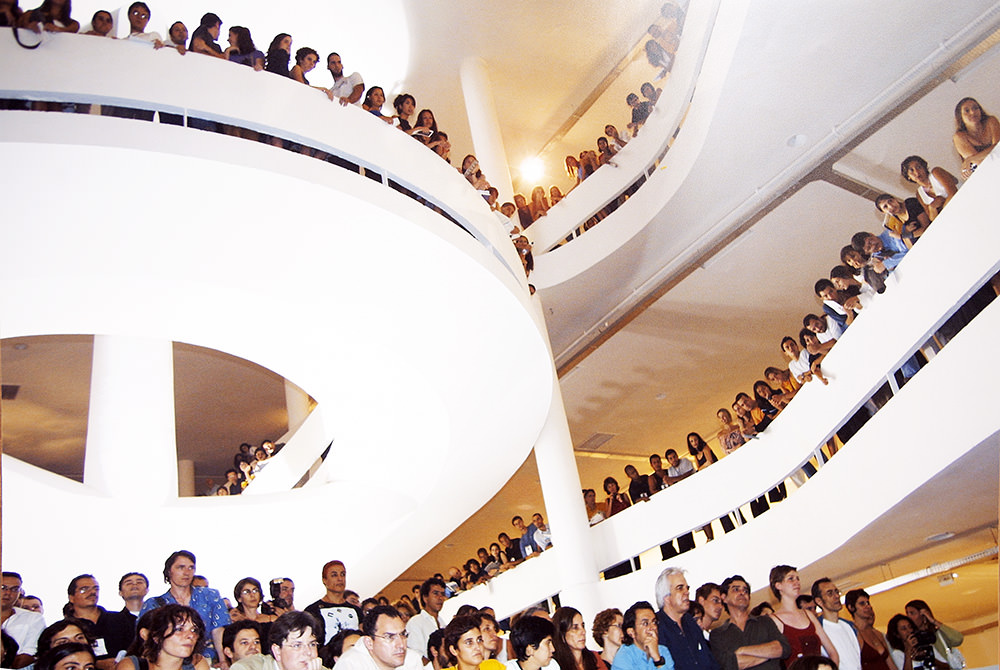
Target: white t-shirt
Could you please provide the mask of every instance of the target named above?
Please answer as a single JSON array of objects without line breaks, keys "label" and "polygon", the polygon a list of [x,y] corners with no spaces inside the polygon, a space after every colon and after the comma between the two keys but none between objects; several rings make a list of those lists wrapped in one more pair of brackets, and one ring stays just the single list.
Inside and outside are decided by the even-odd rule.
[{"label": "white t-shirt", "polygon": [[[850,624],[843,619],[833,622],[823,618],[822,623],[824,630],[830,638],[840,657],[839,666],[840,670],[861,670],[860,649],[856,633]],[[824,648],[823,655],[828,656]]]},{"label": "white t-shirt", "polygon": [[[349,98],[352,94],[355,87],[359,85],[364,86],[363,79],[359,73],[355,72],[350,75],[342,77],[339,81],[336,81],[330,89],[335,98]],[[354,105],[361,106],[364,96],[362,95]]]}]

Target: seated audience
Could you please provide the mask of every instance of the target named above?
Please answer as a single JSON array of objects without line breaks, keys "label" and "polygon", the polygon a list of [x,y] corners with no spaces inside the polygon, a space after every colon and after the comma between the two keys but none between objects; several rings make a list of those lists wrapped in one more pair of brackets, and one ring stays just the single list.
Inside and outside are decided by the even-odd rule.
[{"label": "seated audience", "polygon": [[455,670],[503,670],[503,664],[494,659],[486,659],[482,642],[482,637],[477,618],[471,615],[467,616],[459,615],[452,619],[444,630],[444,642],[447,651],[455,661]]},{"label": "seated audience", "polygon": [[962,160],[962,175],[966,180],[1000,141],[1000,121],[994,116],[987,114],[975,98],[967,97],[959,101],[955,109],[956,130],[953,136],[953,143]]},{"label": "seated audience", "polygon": [[944,207],[957,192],[958,188],[958,182],[956,178],[941,167],[930,169],[926,160],[919,156],[914,155],[908,157],[903,160],[900,167],[903,178],[917,185],[916,195],[928,216],[929,220],[933,221]]},{"label": "seated audience", "polygon": [[[264,614],[260,612],[260,607],[263,597],[262,587],[259,581],[252,577],[247,577],[240,580],[234,588],[234,599],[236,606],[229,611],[230,619],[234,622],[247,620],[264,624],[272,622],[278,617],[273,614]],[[267,633],[269,628],[262,626],[261,630]]]},{"label": "seated audience", "polygon": [[363,638],[363,631],[354,629],[343,629],[333,636],[329,642],[321,647],[318,653],[323,662],[323,667],[328,668],[333,668],[343,654],[355,646]]},{"label": "seated audience", "polygon": [[265,54],[255,47],[250,31],[244,26],[232,26],[229,31],[228,41],[231,49],[227,49],[230,61],[251,67],[257,71],[263,71],[265,64]]},{"label": "seated audience", "polygon": [[80,28],[79,22],[71,18],[71,0],[43,0],[42,4],[33,10],[25,11],[21,16],[20,22],[22,27],[36,31],[78,33]]},{"label": "seated audience", "polygon": [[602,650],[599,655],[600,659],[604,664],[600,670],[608,670],[613,663],[614,658],[623,643],[623,633],[622,628],[623,616],[620,610],[616,608],[604,609],[596,615],[592,627],[592,637]]},{"label": "seated audience", "polygon": [[230,665],[251,656],[261,654],[261,631],[259,626],[255,621],[247,620],[240,620],[225,626],[223,630],[222,643],[222,653]]},{"label": "seated audience", "polygon": [[266,55],[265,70],[282,76],[289,77],[291,76],[289,65],[291,57],[290,52],[292,44],[292,37],[286,33],[279,33],[272,40],[270,44]]},{"label": "seated audience", "polygon": [[555,629],[555,634],[552,639],[554,650],[553,656],[560,670],[598,670],[600,657],[597,653],[587,649],[586,644],[586,630],[582,614],[574,608],[564,606],[557,608],[552,617],[552,624]]},{"label": "seated audience", "polygon": [[907,198],[904,202],[888,194],[882,194],[877,197],[875,202],[876,210],[884,214],[883,225],[893,238],[903,241],[909,249],[915,242],[925,231],[930,222],[929,218],[916,198]]},{"label": "seated audience", "polygon": [[73,642],[58,646],[41,655],[33,667],[37,670],[93,670],[96,666],[96,659],[93,649],[84,643]]},{"label": "seated audience", "polygon": [[656,612],[651,604],[645,601],[639,601],[630,606],[623,615],[623,643],[614,658],[611,670],[674,670],[674,664],[670,653],[665,646],[659,643]]},{"label": "seated audience", "polygon": [[134,651],[134,655],[128,655],[117,664],[116,670],[144,670],[148,666],[148,670],[179,670],[183,664],[193,666],[194,670],[209,670],[209,660],[199,655],[202,649],[205,630],[200,616],[194,609],[178,604],[168,604],[149,611],[140,621],[140,629],[147,631],[145,636],[138,636],[135,644],[130,651]]},{"label": "seated audience", "polygon": [[540,617],[531,615],[518,617],[511,627],[510,642],[515,658],[508,661],[505,666],[507,670],[539,670],[549,665],[554,653],[553,640],[555,630],[552,622]]}]

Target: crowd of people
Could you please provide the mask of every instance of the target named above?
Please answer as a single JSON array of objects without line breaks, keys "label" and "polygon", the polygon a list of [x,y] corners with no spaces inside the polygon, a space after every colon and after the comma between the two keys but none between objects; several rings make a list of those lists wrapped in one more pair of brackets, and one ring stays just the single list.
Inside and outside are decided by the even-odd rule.
[{"label": "crowd of people", "polygon": [[284,442],[276,444],[271,440],[263,440],[259,446],[255,447],[249,443],[243,442],[233,457],[233,467],[226,470],[224,474],[224,481],[217,485],[212,477],[206,480],[206,489],[202,495],[217,496],[240,495],[255,477],[284,446]]},{"label": "crowd of people", "polygon": [[[41,601],[25,594],[20,574],[8,570],[2,574],[3,667],[50,670],[207,670],[212,666],[237,670],[424,670],[540,670],[546,666],[563,670],[738,670],[962,670],[962,633],[937,620],[926,600],[914,600],[889,620],[886,634],[874,628],[875,614],[869,594],[857,588],[843,597],[833,580],[820,576],[805,595],[797,568],[779,564],[769,572],[772,600],[750,609],[750,583],[738,574],[697,587],[693,601],[683,568],[664,568],[653,585],[654,604],[644,601],[601,610],[593,621],[591,635],[599,650],[588,648],[585,622],[581,611],[560,603],[551,615],[546,604],[535,605],[499,622],[493,608],[462,605],[449,621],[441,614],[450,586],[438,575],[426,580],[391,606],[385,597],[363,599],[347,588],[347,569],[342,561],[330,560],[322,568],[323,597],[301,609],[295,606],[295,584],[288,578],[271,579],[267,601],[257,578],[245,577],[234,585],[234,606],[195,572],[195,555],[179,549],[164,561],[165,594],[149,597],[149,579],[140,572],[125,573],[118,583],[123,609],[112,612],[99,605],[100,585],[90,573],[71,579],[59,620],[47,627]],[[845,608],[852,620],[840,617]]]},{"label": "crowd of people", "polygon": [[[804,315],[797,336],[787,335],[780,340],[780,350],[786,360],[763,369],[763,378],[752,382],[752,394],[740,390],[729,408],[719,408],[715,414],[720,426],[716,436],[723,458],[766,430],[806,382],[830,383],[822,368],[823,360],[859,314],[887,290],[889,276],[957,192],[960,181],[943,167],[931,167],[924,158],[911,154],[900,163],[901,176],[915,187],[915,195],[903,199],[884,193],[875,197],[875,208],[882,217],[883,229],[877,234],[865,231],[856,232],[839,252],[839,263],[813,285],[818,310]],[[687,434],[687,456],[679,456],[675,449],[649,456],[650,473],[643,474],[631,463],[623,469],[629,481],[627,493],[611,475],[603,481],[605,499],[599,504],[594,488],[582,490],[590,524],[596,524],[715,463],[719,457],[698,432]],[[953,143],[961,160],[963,177],[968,178],[1000,140],[1000,120],[986,113],[976,99],[966,96],[955,105]],[[998,294],[996,277],[972,297],[937,333],[938,342],[945,342]],[[833,455],[872,413],[865,407],[826,444],[822,459]],[[783,482],[749,504],[754,518],[769,509],[770,504],[784,500],[788,490]],[[903,384],[927,361],[919,352],[903,364],[900,375]],[[695,547],[691,532],[677,539],[676,551],[667,543],[662,548],[665,558]],[[809,461],[793,478],[799,484],[816,473],[816,465]],[[734,528],[737,516],[744,521],[739,510],[719,520],[726,533]],[[711,523],[702,528],[709,542],[715,538]],[[670,466],[663,469],[663,458]]]}]

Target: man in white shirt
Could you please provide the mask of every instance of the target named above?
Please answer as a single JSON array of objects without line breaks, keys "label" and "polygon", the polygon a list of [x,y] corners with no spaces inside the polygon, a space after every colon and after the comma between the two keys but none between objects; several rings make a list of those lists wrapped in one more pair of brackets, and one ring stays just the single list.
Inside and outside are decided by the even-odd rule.
[{"label": "man in white shirt", "polygon": [[839,669],[844,670],[861,670],[860,648],[856,631],[853,625],[846,620],[839,617],[839,612],[843,607],[839,590],[829,578],[824,577],[814,582],[811,591],[815,603],[821,608],[823,629],[829,637],[837,651],[839,658]]},{"label": "man in white shirt", "polygon": [[541,551],[546,550],[552,546],[551,531],[545,523],[542,517],[539,513],[534,513],[532,520],[536,529],[533,536],[534,541]]},{"label": "man in white shirt", "polygon": [[422,654],[407,647],[407,634],[400,613],[392,606],[377,606],[366,614],[362,623],[363,638],[341,656],[336,665],[337,670],[394,670],[398,668],[405,670],[423,670]]},{"label": "man in white shirt", "polygon": [[344,75],[343,66],[340,55],[334,52],[327,57],[328,69],[334,78],[334,84],[328,91],[328,96],[331,100],[339,100],[340,104],[344,106],[351,104],[359,105],[364,92],[364,83],[360,74],[355,72],[348,76]]},{"label": "man in white shirt", "polygon": [[0,618],[2,618],[2,629],[18,643],[19,647],[14,665],[20,667],[33,662],[37,647],[37,641],[40,634],[45,628],[45,623],[43,615],[14,606],[14,602],[22,595],[22,580],[20,575],[15,572],[3,571],[2,576],[2,594],[0,594]]},{"label": "man in white shirt", "polygon": [[425,660],[429,660],[427,656],[427,643],[432,632],[443,627],[439,617],[440,611],[446,598],[446,585],[442,579],[432,577],[426,580],[420,587],[419,593],[421,610],[418,614],[410,618],[406,625],[406,630],[409,636],[407,646],[421,655]]},{"label": "man in white shirt", "polygon": [[230,666],[231,670],[319,670],[323,668],[321,660],[318,656],[319,643],[314,630],[317,625],[315,617],[308,612],[292,611],[281,616],[272,623],[269,636],[271,655],[257,654],[246,656]]}]

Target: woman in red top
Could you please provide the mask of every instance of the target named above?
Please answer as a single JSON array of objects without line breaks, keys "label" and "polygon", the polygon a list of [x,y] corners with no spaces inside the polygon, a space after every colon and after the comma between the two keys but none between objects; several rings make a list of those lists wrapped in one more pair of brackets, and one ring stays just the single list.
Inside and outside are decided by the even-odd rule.
[{"label": "woman in red top", "polygon": [[782,662],[787,669],[798,657],[820,655],[822,647],[833,662],[839,665],[839,654],[812,611],[797,609],[796,598],[800,595],[801,587],[799,576],[795,568],[787,565],[780,565],[772,568],[769,579],[772,592],[779,600],[778,606],[771,615],[778,630],[784,634],[791,648],[791,653]]}]

